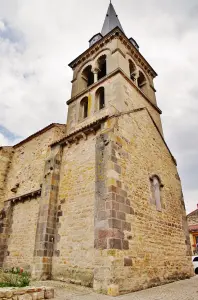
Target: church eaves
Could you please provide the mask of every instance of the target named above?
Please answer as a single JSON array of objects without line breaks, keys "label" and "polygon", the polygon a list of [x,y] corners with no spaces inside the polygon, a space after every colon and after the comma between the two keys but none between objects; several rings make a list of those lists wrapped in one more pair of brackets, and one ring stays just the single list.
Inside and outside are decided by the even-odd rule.
[{"label": "church eaves", "polygon": [[110,2],[106,16],[101,33],[104,36],[110,32],[112,30],[117,27],[119,27],[122,31],[124,34],[124,31],[119,20],[115,10],[111,2]]}]

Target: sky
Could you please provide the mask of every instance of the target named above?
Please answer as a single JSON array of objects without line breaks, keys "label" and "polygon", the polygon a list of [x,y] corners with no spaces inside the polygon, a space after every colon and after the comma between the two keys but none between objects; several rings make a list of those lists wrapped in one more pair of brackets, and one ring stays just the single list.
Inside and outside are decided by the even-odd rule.
[{"label": "sky", "polygon": [[[88,48],[88,40],[96,33],[101,31],[109,0],[94,1],[90,0],[0,0],[0,145],[12,145],[51,123],[65,123],[67,112],[66,101],[70,98],[71,90],[72,70],[67,66],[71,61]],[[163,111],[162,120],[165,138],[178,164],[178,168],[182,182],[187,212],[196,209],[198,201],[198,80],[197,72],[198,66],[198,0],[111,0],[114,6],[126,35],[135,39],[140,47],[140,51],[158,74],[155,82],[156,94],[159,108]]]}]

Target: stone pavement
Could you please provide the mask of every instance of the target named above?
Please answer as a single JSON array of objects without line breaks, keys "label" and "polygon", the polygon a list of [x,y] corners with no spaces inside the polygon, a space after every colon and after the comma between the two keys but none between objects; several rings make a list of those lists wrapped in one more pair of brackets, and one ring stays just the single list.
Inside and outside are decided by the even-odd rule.
[{"label": "stone pavement", "polygon": [[73,285],[60,282],[53,281],[37,282],[33,282],[32,285],[41,286],[51,286],[55,287],[55,300],[106,300],[110,299],[127,300],[198,300],[198,276],[193,277],[193,278],[181,281],[176,282],[158,287],[153,288],[142,291],[120,296],[116,298],[110,297],[108,296],[95,294],[91,289],[80,286]]}]

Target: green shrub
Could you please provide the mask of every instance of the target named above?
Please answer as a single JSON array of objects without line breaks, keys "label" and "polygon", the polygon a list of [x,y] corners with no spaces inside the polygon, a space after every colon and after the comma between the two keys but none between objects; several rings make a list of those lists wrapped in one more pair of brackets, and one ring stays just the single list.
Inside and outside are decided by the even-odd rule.
[{"label": "green shrub", "polygon": [[30,274],[22,269],[20,268],[13,268],[10,270],[6,270],[0,269],[0,287],[24,287],[29,285],[30,281]]}]

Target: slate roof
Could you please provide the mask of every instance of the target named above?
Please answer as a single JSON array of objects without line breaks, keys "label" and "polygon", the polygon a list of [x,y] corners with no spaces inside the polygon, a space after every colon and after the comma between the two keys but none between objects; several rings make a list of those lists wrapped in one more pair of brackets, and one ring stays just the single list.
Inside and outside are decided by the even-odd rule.
[{"label": "slate roof", "polygon": [[112,30],[117,27],[119,27],[122,31],[124,34],[124,31],[120,22],[117,15],[115,10],[111,2],[110,2],[106,16],[101,33],[104,36],[110,32]]}]

